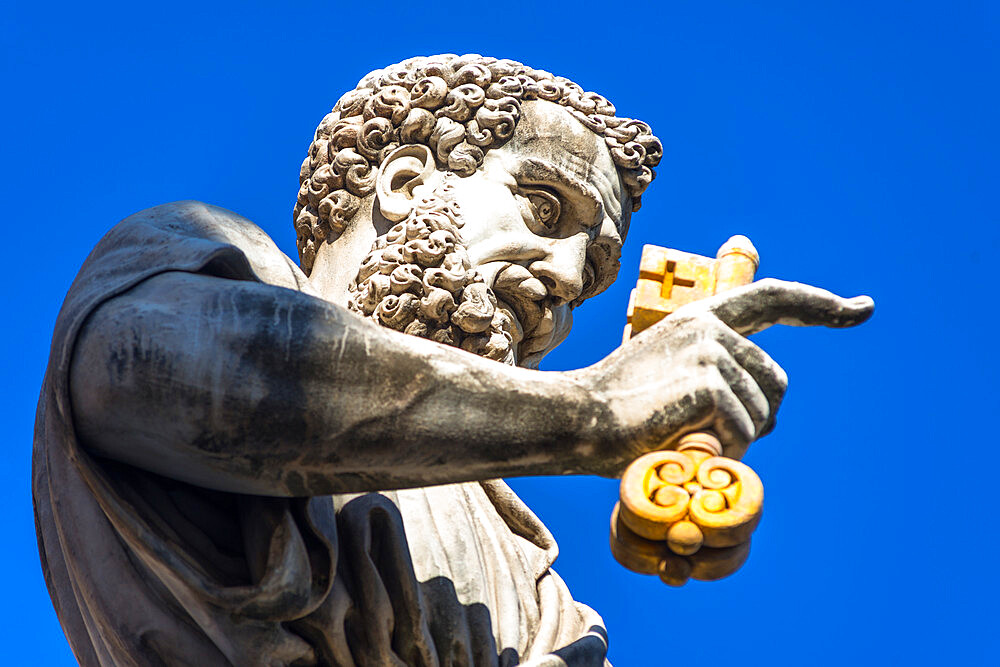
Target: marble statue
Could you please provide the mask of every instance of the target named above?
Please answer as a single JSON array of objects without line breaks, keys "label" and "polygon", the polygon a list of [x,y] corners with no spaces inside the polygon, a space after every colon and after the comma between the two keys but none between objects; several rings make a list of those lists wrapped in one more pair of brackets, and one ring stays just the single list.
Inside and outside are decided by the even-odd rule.
[{"label": "marble statue", "polygon": [[303,165],[294,218],[301,264],[297,266],[253,223],[229,211],[198,202],[178,202],[141,211],[113,227],[87,258],[60,311],[38,410],[33,465],[33,491],[41,557],[50,594],[75,655],[82,665],[604,665],[608,641],[600,616],[575,600],[552,567],[558,549],[549,531],[501,480],[509,476],[568,474],[618,476],[638,455],[674,445],[687,432],[709,428],[734,459],[771,428],[787,382],[782,369],[743,335],[777,324],[845,326],[861,323],[873,309],[868,297],[846,299],[810,286],[766,279],[683,307],[593,366],[570,372],[538,372],[538,361],[568,335],[574,307],[608,287],[618,273],[621,244],[663,149],[644,122],[617,117],[612,103],[566,79],[507,60],[450,55],[413,59],[369,74],[322,119]]}]

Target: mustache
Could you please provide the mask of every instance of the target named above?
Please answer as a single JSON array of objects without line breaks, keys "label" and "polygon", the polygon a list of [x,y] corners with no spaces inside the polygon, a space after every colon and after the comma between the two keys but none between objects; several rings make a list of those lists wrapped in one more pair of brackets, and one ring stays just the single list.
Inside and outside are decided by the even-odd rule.
[{"label": "mustache", "polygon": [[511,334],[513,341],[517,346],[519,360],[544,351],[550,346],[557,321],[562,319],[554,307],[554,298],[550,295],[546,286],[525,267],[514,262],[496,261],[479,266],[480,274],[497,300],[500,313],[509,309],[513,318]]}]

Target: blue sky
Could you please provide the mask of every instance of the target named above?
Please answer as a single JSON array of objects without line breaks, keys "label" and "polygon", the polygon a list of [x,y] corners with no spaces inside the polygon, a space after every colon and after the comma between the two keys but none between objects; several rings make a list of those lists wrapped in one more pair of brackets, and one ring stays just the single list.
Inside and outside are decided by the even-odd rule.
[{"label": "blue sky", "polygon": [[188,197],[227,207],[257,222],[293,257],[291,214],[301,161],[317,121],[369,70],[418,54],[475,52],[518,60],[567,76],[613,100],[620,113],[648,121],[665,144],[665,158],[631,228],[619,283],[577,311],[574,333],[542,366],[562,370],[595,362],[619,344],[627,295],[636,277],[641,245],[651,242],[709,255],[735,232],[749,235],[762,255],[760,275],[813,283],[847,295],[870,294],[878,304],[872,321],[855,330],[772,329],[754,338],[787,369],[791,383],[775,432],[753,446],[746,460],[765,480],[766,510],[747,565],[730,579],[673,589],[620,568],[607,552],[607,518],[618,489],[611,479],[518,479],[513,486],[553,530],[563,549],[556,567],[578,598],[602,612],[611,634],[611,659],[619,666],[737,661],[741,664],[996,664],[998,610],[995,433],[998,401],[994,295],[1000,228],[997,200],[997,41],[1000,5],[984,2],[697,3],[505,3],[421,3],[188,3],[16,3],[0,21],[0,64],[6,101],[0,108],[4,136],[0,179],[6,247],[7,314],[0,335],[0,409],[9,442],[0,455],[0,493],[7,533],[0,565],[8,580],[0,621],[6,663],[73,664],[41,579],[33,533],[28,476],[33,416],[55,317],[66,290],[90,248],[117,220],[148,206]]}]

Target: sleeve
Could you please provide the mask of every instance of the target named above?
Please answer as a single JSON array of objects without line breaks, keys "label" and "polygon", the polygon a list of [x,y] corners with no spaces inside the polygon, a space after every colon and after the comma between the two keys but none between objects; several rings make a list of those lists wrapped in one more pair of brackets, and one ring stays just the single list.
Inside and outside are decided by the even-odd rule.
[{"label": "sleeve", "polygon": [[[120,222],[96,245],[72,285],[57,320],[36,422],[32,480],[38,541],[47,585],[69,642],[82,665],[157,664],[309,664],[314,649],[282,624],[312,612],[328,594],[336,566],[335,533],[323,535],[315,529],[315,511],[305,499],[260,498],[209,491],[90,456],[79,444],[74,431],[68,376],[75,340],[85,320],[101,303],[166,270],[207,273],[230,279],[260,281],[298,290],[305,286],[305,277],[254,223],[223,209],[195,202],[179,202],[142,211]],[[254,531],[234,529],[248,516],[254,516]]]}]

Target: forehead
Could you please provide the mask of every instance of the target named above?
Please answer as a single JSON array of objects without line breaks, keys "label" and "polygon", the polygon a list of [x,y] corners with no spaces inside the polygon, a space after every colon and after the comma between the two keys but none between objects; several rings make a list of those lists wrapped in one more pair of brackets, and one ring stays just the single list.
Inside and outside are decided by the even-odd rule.
[{"label": "forehead", "polygon": [[587,128],[564,107],[548,101],[534,100],[521,103],[521,116],[510,141],[499,150],[514,162],[535,160],[543,162],[571,177],[588,183],[600,193],[606,213],[619,223],[623,210],[630,211],[630,205],[622,199],[628,196],[604,139]]}]

